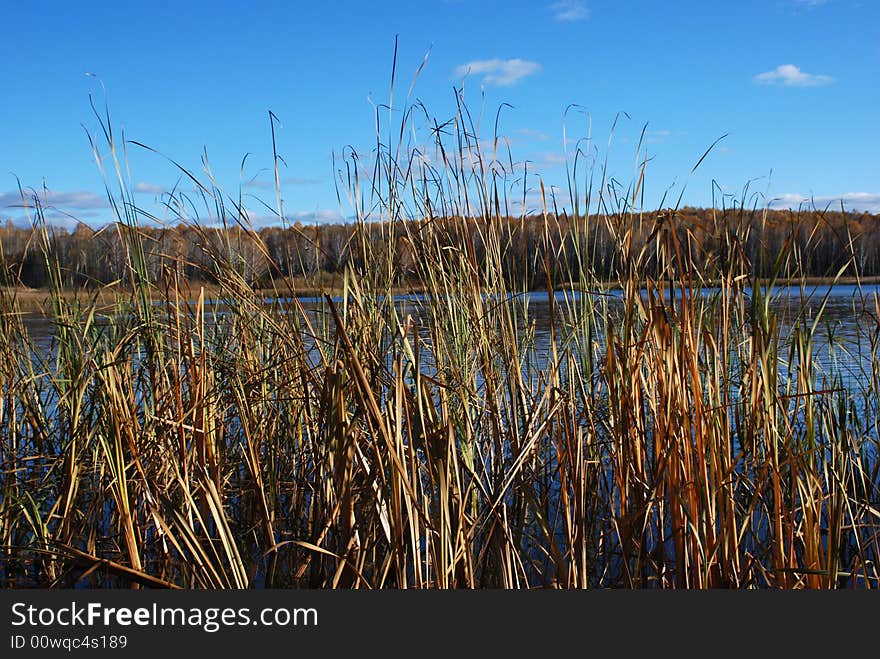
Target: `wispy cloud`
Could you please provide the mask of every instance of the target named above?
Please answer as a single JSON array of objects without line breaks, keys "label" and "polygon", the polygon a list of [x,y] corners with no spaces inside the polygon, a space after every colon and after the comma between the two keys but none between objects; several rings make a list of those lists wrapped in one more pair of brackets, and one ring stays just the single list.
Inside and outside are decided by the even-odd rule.
[{"label": "wispy cloud", "polygon": [[555,20],[562,22],[571,22],[589,19],[591,13],[589,9],[582,0],[561,0],[550,5],[550,9],[553,13]]},{"label": "wispy cloud", "polygon": [[672,131],[665,129],[658,130],[650,130],[645,132],[645,142],[649,144],[656,144],[664,142],[673,135]]},{"label": "wispy cloud", "polygon": [[536,62],[516,58],[503,60],[503,59],[476,60],[459,66],[455,69],[455,76],[459,78],[472,74],[477,75],[482,75],[482,82],[487,85],[498,86],[509,86],[528,76],[535,74],[541,70],[541,65]]},{"label": "wispy cloud", "polygon": [[828,0],[791,0],[794,5],[798,7],[806,8],[811,9],[822,5],[827,4]]},{"label": "wispy cloud", "polygon": [[841,203],[848,210],[868,211],[875,213],[880,212],[880,193],[858,192],[848,192],[841,195],[810,196],[796,193],[787,193],[775,196],[770,202],[771,208],[797,208],[801,207],[822,209],[829,206],[832,210],[839,209]]},{"label": "wispy cloud", "polygon": [[162,194],[165,190],[162,186],[155,184],[144,182],[137,182],[134,187],[134,191],[138,193],[153,194]]},{"label": "wispy cloud", "polygon": [[244,182],[243,185],[244,188],[253,189],[268,189],[274,187],[274,182],[269,182],[271,181],[265,179],[261,179],[255,176],[250,179]]},{"label": "wispy cloud", "polygon": [[566,160],[564,153],[553,151],[548,151],[534,154],[531,158],[527,158],[528,164],[528,171],[535,173],[541,174],[548,171],[560,169],[565,166]]},{"label": "wispy cloud", "polygon": [[[36,195],[42,205],[48,207],[53,207],[67,211],[106,208],[108,204],[105,197],[86,191],[49,191],[40,190],[35,192],[31,190],[25,190],[27,204],[32,205],[33,196]],[[24,205],[21,194],[16,190],[0,194],[0,208],[7,207],[20,207]]]},{"label": "wispy cloud", "polygon": [[547,141],[551,138],[547,134],[540,130],[532,128],[520,128],[513,131],[517,134],[529,139],[540,141]]},{"label": "wispy cloud", "polygon": [[816,86],[829,84],[835,81],[833,78],[827,75],[806,73],[796,66],[792,64],[783,64],[770,71],[764,72],[754,76],[755,82],[762,84],[781,84],[787,86]]},{"label": "wispy cloud", "polygon": [[[288,177],[280,180],[282,185],[297,186],[306,186],[318,184],[322,182],[320,179],[297,177]],[[243,183],[245,188],[258,189],[274,189],[275,185],[274,180],[268,180],[255,177]]]},{"label": "wispy cloud", "polygon": [[311,211],[297,211],[287,215],[288,220],[297,221],[308,224],[325,224],[340,223],[346,221],[339,211],[326,209],[318,209]]},{"label": "wispy cloud", "polygon": [[322,180],[314,178],[288,177],[281,180],[282,183],[287,185],[296,186],[303,186],[316,185],[322,183]]},{"label": "wispy cloud", "polygon": [[[333,224],[346,223],[352,219],[342,215],[338,210],[316,209],[314,210],[301,210],[285,213],[285,223],[289,225],[299,222],[306,225],[313,224]],[[266,213],[264,208],[252,208],[245,210],[247,217],[247,224],[252,228],[257,229],[281,226],[282,222],[276,213]]]}]

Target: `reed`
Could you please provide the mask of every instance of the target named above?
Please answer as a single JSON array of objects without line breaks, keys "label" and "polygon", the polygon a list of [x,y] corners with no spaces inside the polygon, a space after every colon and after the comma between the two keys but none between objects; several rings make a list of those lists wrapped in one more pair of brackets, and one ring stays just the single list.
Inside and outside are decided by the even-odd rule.
[{"label": "reed", "polygon": [[[568,212],[539,184],[543,230],[534,254],[514,249],[512,216],[527,219],[525,172],[492,138],[490,150],[461,97],[454,118],[430,123],[426,143],[417,138],[423,108],[417,104],[386,110],[400,125],[379,120],[373,163],[351,152],[340,164],[340,188],[355,216],[342,294],[305,302],[250,222],[239,196],[224,195],[209,174],[185,173],[205,203],[206,215],[174,218],[203,233],[202,247],[223,308],[188,294],[181,263],[152,278],[145,267],[141,211],[130,192],[108,114],[92,144],[116,213],[130,281],[111,311],[66,292],[37,195],[22,194],[30,207],[51,282],[53,342],[49,349],[34,344],[12,286],[0,288],[0,572],[6,586],[418,588],[872,588],[879,587],[880,473],[877,399],[880,385],[880,302],[875,298],[863,309],[864,354],[849,362],[823,328],[823,301],[802,298],[787,319],[772,304],[780,281],[759,281],[755,271],[798,272],[809,248],[792,245],[757,265],[745,257],[761,209],[741,204],[719,209],[700,236],[678,222],[675,208],[649,214],[637,209],[645,169],[622,191],[575,155],[571,157]],[[271,295],[256,291],[235,240],[218,241],[202,227],[219,224],[245,232],[276,271]],[[594,266],[600,233],[610,248],[618,295],[609,295]],[[533,271],[543,273],[547,296],[528,295]],[[404,300],[395,295],[403,281],[418,293]],[[858,377],[846,379],[844,364],[861,364]],[[536,254],[545,256],[534,268],[516,267]],[[168,209],[193,207],[172,196]],[[705,234],[717,245],[707,259]],[[859,274],[852,266],[830,275]]]}]

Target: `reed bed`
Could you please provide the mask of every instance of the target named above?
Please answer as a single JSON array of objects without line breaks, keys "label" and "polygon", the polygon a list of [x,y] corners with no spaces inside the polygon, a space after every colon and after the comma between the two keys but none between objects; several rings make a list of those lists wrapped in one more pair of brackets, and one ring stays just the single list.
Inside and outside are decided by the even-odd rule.
[{"label": "reed bed", "polygon": [[[865,300],[862,371],[853,381],[830,361],[815,359],[822,340],[822,300],[804,300],[784,323],[771,304],[778,281],[758,281],[744,252],[760,209],[741,204],[719,209],[708,232],[720,247],[708,261],[696,235],[677,224],[675,208],[649,213],[637,210],[645,164],[626,190],[605,179],[601,165],[586,167],[582,151],[570,155],[567,211],[539,184],[546,295],[526,295],[516,266],[535,256],[510,250],[511,217],[528,213],[526,171],[493,139],[483,141],[465,103],[457,98],[457,114],[445,123],[426,121],[428,140],[417,137],[418,103],[377,115],[377,139],[371,163],[352,150],[339,161],[340,192],[356,217],[342,294],[304,302],[281,275],[270,295],[257,291],[234,242],[203,241],[223,305],[188,295],[177,268],[149,278],[144,261],[143,215],[130,192],[123,154],[107,116],[94,143],[127,258],[130,291],[110,312],[65,293],[38,195],[26,194],[50,276],[53,338],[51,348],[35,346],[11,287],[0,292],[0,572],[5,586],[221,588],[874,588],[879,586],[880,516],[878,300]],[[186,173],[206,211],[193,218],[191,198],[168,197],[175,221],[252,231],[242,198],[224,195],[209,174]],[[613,237],[614,296],[591,268],[598,230]],[[793,244],[767,257],[778,272],[796,270],[810,245]],[[395,295],[402,281],[418,282],[408,300]],[[278,194],[276,214],[284,222],[283,199]],[[854,265],[831,276],[858,275]]]}]

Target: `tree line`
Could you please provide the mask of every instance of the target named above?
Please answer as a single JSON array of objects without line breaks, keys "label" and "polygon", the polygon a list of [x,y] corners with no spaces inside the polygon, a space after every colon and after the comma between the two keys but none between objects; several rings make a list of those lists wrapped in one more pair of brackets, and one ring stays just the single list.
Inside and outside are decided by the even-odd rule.
[{"label": "tree line", "polygon": [[141,246],[147,275],[154,283],[171,273],[188,281],[211,283],[223,275],[219,262],[232,266],[257,288],[277,277],[307,278],[376,266],[375,254],[383,254],[396,280],[403,285],[415,274],[425,231],[449,247],[466,250],[477,267],[486,256],[485,242],[490,234],[502,242],[502,272],[510,287],[536,289],[569,279],[574,268],[589,269],[592,277],[612,281],[636,255],[648,269],[661,247],[652,243],[661,231],[673,232],[688,261],[707,276],[724,271],[730,258],[742,259],[756,276],[824,276],[837,275],[880,276],[880,215],[866,212],[721,209],[687,207],[675,210],[572,217],[566,214],[473,218],[449,217],[391,222],[272,226],[251,230],[232,222],[224,228],[181,224],[165,228],[116,224],[97,229],[81,223],[75,229],[24,227],[8,224],[0,229],[2,284],[44,289],[49,283],[48,264],[57,264],[64,285],[74,287],[99,286],[128,279],[133,239]]}]

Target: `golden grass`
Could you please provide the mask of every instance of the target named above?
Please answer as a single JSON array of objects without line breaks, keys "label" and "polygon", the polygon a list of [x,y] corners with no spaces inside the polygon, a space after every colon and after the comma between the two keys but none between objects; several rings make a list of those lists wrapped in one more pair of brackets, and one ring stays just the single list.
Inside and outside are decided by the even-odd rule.
[{"label": "golden grass", "polygon": [[[108,311],[104,302],[64,290],[57,275],[48,296],[55,329],[52,350],[36,349],[21,319],[24,300],[10,288],[0,290],[0,571],[7,585],[217,588],[280,587],[357,588],[758,588],[872,588],[880,586],[877,393],[880,377],[877,298],[867,304],[864,344],[868,365],[855,385],[816,361],[819,319],[805,312],[785,326],[757,281],[741,249],[749,238],[743,207],[719,213],[715,230],[725,248],[711,272],[694,268],[694,235],[677,230],[674,211],[645,216],[632,208],[639,186],[612,205],[600,180],[585,206],[602,209],[598,219],[574,214],[575,237],[563,240],[545,208],[543,242],[565,258],[567,290],[547,295],[545,320],[533,311],[538,300],[514,293],[502,274],[511,257],[499,217],[507,216],[510,173],[483,154],[465,106],[445,129],[434,131],[437,160],[418,165],[402,129],[381,140],[368,177],[353,162],[346,180],[359,229],[354,233],[360,257],[341,279],[341,295],[306,306],[299,283],[279,280],[271,296],[291,301],[266,303],[237,270],[233,251],[211,246],[217,289],[194,294],[170,270],[161,282],[147,279],[136,230],[125,234],[131,277]],[[591,269],[591,223],[602,221],[613,231],[619,300],[609,300]],[[413,251],[419,301],[408,305],[397,302],[399,241]],[[112,187],[122,226],[137,227],[138,211],[121,177]],[[235,301],[221,311],[206,304],[206,294]],[[227,200],[229,221],[244,221],[233,200]],[[650,239],[639,245],[632,236],[648,226]],[[204,193],[223,200],[222,192],[204,181]],[[377,241],[369,221],[389,227]],[[118,152],[109,129],[103,151]],[[717,290],[706,296],[697,290],[711,280]],[[33,221],[46,231],[36,203]],[[47,231],[43,249],[52,272]]]}]

